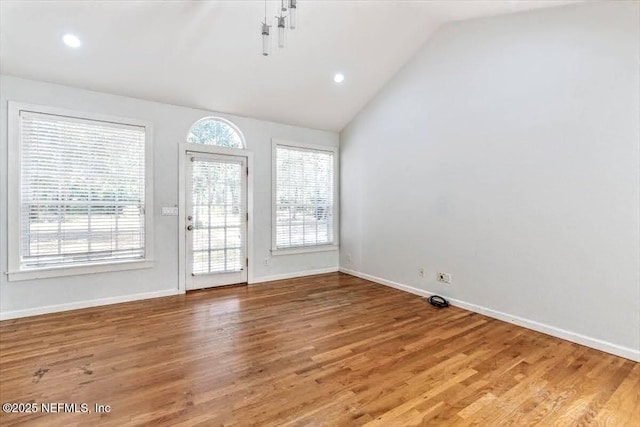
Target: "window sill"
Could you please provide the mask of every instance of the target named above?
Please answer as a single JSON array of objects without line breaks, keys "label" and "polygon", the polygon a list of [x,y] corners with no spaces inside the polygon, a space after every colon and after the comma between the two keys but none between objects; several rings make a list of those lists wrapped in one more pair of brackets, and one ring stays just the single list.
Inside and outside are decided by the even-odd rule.
[{"label": "window sill", "polygon": [[18,281],[47,278],[56,277],[80,275],[129,270],[150,268],[154,266],[153,260],[140,260],[138,261],[128,261],[109,263],[86,265],[74,267],[69,267],[47,268],[8,272],[7,275],[9,281]]},{"label": "window sill", "polygon": [[282,249],[272,249],[271,252],[272,256],[276,256],[298,254],[310,253],[319,252],[336,251],[340,248],[336,245],[324,245],[320,246],[307,246],[290,248]]}]

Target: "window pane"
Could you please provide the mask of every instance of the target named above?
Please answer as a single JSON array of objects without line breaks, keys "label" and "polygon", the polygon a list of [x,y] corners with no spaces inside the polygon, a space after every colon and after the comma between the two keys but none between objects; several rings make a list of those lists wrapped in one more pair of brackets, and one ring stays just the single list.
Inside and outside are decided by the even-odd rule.
[{"label": "window pane", "polygon": [[145,127],[123,125],[37,113],[21,112],[21,237],[21,269],[54,266],[69,266],[113,260],[131,260],[144,258]]},{"label": "window pane", "polygon": [[276,174],[277,178],[276,187],[276,248],[283,248],[324,245],[333,243],[332,217],[334,196],[333,192],[334,184],[333,166],[334,160],[334,153],[326,151],[305,149],[286,146],[276,146]]},{"label": "window pane", "polygon": [[212,145],[231,148],[244,148],[242,138],[238,131],[228,123],[219,119],[209,118],[205,118],[196,122],[191,128],[186,142],[192,143]]}]

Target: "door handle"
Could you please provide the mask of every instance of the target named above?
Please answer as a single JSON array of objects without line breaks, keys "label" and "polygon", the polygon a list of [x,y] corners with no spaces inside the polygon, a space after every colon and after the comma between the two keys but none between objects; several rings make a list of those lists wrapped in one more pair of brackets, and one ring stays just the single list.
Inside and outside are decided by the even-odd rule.
[{"label": "door handle", "polygon": [[193,229],[193,225],[189,225],[186,227],[188,231],[194,230]]}]

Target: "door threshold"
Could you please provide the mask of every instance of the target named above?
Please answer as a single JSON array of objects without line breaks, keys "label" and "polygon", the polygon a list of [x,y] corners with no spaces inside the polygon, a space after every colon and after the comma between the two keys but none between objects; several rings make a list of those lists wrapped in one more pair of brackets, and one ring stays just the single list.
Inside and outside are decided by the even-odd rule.
[{"label": "door threshold", "polygon": [[213,286],[195,289],[187,289],[186,292],[189,293],[203,291],[209,291],[219,289],[229,289],[235,287],[239,287],[248,286],[248,282],[244,282],[242,283],[223,285]]}]

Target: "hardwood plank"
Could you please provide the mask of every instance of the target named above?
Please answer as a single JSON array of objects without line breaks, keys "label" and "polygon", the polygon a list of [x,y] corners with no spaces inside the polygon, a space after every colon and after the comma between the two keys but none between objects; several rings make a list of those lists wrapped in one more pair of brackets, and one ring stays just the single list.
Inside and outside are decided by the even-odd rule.
[{"label": "hardwood plank", "polygon": [[197,291],[183,295],[0,322],[0,397],[3,402],[61,402],[111,405],[109,413],[0,413],[1,426],[93,425],[98,426],[191,426],[412,425],[579,425],[640,426],[640,364],[454,307],[437,310],[419,297],[340,273],[252,285]]}]

